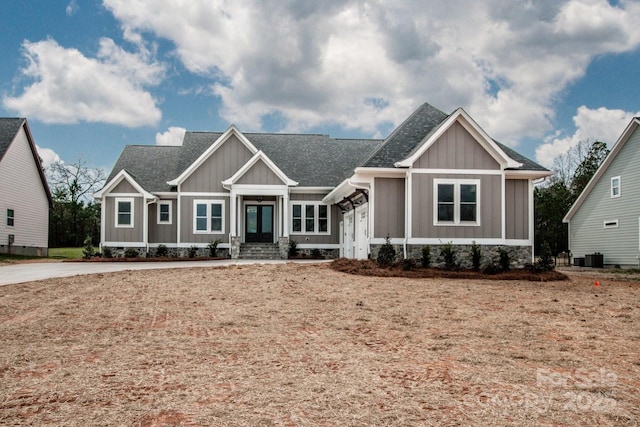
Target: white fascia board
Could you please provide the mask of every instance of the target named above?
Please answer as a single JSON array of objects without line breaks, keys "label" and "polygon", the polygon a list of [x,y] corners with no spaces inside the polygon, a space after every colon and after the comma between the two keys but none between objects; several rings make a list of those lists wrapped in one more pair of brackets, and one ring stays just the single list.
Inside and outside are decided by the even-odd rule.
[{"label": "white fascia board", "polygon": [[353,191],[349,183],[349,179],[345,179],[339,184],[330,192],[322,199],[322,203],[329,204],[335,204],[339,200],[340,200]]},{"label": "white fascia board", "polygon": [[406,172],[406,168],[389,168],[357,167],[354,172],[361,175],[374,175],[378,177],[399,176],[405,176]]},{"label": "white fascia board", "polygon": [[166,182],[170,185],[175,186],[180,184],[183,182],[199,167],[232,135],[234,135],[254,154],[258,152],[257,148],[232,124],[212,145],[208,148],[179,176],[176,179]]},{"label": "white fascia board", "polygon": [[532,180],[553,176],[555,173],[551,171],[541,171],[519,170],[506,170],[504,171],[506,179],[534,179]]},{"label": "white fascia board", "polygon": [[298,186],[290,189],[291,194],[292,193],[301,194],[307,194],[328,193],[333,191],[336,187],[302,187]]},{"label": "white fascia board", "polygon": [[248,161],[231,177],[223,181],[222,184],[227,186],[232,185],[236,182],[260,160],[262,160],[273,173],[287,186],[295,186],[299,183],[290,179],[264,152],[259,151]]},{"label": "white fascia board", "polygon": [[523,165],[510,158],[476,122],[460,107],[455,112],[451,114],[439,128],[425,141],[423,141],[421,147],[411,156],[401,161],[395,163],[395,167],[411,167],[428,149],[433,144],[457,121],[464,127],[503,168],[517,168]]},{"label": "white fascia board", "polygon": [[126,179],[145,199],[156,199],[156,196],[148,192],[139,184],[136,181],[132,176],[123,169],[108,183],[100,190],[92,195],[96,200],[99,200],[107,194],[121,182]]}]

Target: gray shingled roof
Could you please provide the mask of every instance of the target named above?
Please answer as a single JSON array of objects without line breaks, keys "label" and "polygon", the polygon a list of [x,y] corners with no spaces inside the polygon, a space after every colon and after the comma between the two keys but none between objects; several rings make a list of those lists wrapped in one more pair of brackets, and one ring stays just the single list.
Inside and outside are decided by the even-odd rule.
[{"label": "gray shingled roof", "polygon": [[24,123],[25,119],[23,118],[0,118],[0,161],[4,155],[11,143],[15,137],[21,125]]},{"label": "gray shingled roof", "polygon": [[542,171],[549,171],[546,168],[529,159],[523,155],[517,152],[511,148],[499,142],[494,140],[499,147],[510,157],[514,160],[522,164],[522,166],[516,169],[511,169],[514,170]]},{"label": "gray shingled roof", "polygon": [[127,145],[124,149],[113,168],[106,182],[110,182],[121,170],[125,170],[146,190],[150,192],[169,192],[172,187],[166,183],[177,176],[176,169],[178,162],[181,147],[175,146],[139,145]]}]

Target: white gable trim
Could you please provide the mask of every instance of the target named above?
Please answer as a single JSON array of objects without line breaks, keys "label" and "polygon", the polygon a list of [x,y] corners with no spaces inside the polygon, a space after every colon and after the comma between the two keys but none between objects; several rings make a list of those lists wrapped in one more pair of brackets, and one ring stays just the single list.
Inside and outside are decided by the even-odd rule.
[{"label": "white gable trim", "polygon": [[100,190],[92,195],[96,199],[100,199],[111,192],[114,188],[124,180],[127,180],[136,190],[139,193],[146,199],[156,199],[156,196],[148,192],[139,184],[136,181],[127,171],[123,169],[108,183]]},{"label": "white gable trim", "polygon": [[278,168],[276,164],[262,151],[258,151],[255,155],[240,168],[233,176],[222,182],[223,186],[229,186],[234,184],[252,168],[258,161],[262,160],[273,173],[282,181],[284,185],[290,186],[294,186],[298,185],[298,182],[292,180]]},{"label": "white gable trim", "polygon": [[565,223],[569,222],[577,212],[595,186],[619,153],[631,136],[640,125],[640,118],[634,117],[630,122],[612,148],[609,154],[600,166],[563,219]]},{"label": "white gable trim", "polygon": [[443,123],[426,141],[423,141],[419,149],[411,156],[401,161],[395,163],[395,167],[411,167],[440,137],[456,122],[460,123],[493,158],[501,165],[502,169],[511,168],[518,168],[523,165],[509,157],[493,140],[462,108],[458,108]]},{"label": "white gable trim", "polygon": [[232,124],[209,148],[208,148],[186,169],[175,179],[167,182],[169,185],[176,186],[182,183],[196,170],[219,148],[233,135],[234,135],[249,149],[252,154],[256,154],[259,150]]}]

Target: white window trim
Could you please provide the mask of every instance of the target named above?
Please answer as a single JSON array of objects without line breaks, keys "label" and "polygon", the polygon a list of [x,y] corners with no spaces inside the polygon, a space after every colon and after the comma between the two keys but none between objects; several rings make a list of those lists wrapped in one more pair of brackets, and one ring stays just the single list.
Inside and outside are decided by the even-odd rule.
[{"label": "white window trim", "polygon": [[[326,204],[319,201],[294,200],[290,201],[289,212],[289,226],[291,235],[331,235],[331,205]],[[302,230],[298,232],[293,231],[293,205],[302,205],[301,212]],[[305,206],[310,206],[314,205],[314,232],[309,232],[305,231],[306,217],[306,211]],[[322,232],[318,231],[319,227],[319,206],[327,206],[327,232]]]},{"label": "white window trim", "polygon": [[[114,206],[115,213],[115,218],[114,220],[115,228],[135,228],[135,199],[132,197],[115,197],[115,208]],[[119,224],[119,202],[129,202],[131,207],[131,213],[130,211],[131,219],[130,224]]]},{"label": "white window trim", "polygon": [[[172,219],[173,201],[171,200],[165,200],[158,202],[157,209],[157,224],[162,225],[171,225],[172,223]],[[162,221],[161,218],[161,205],[165,205],[169,206],[169,217],[168,221]]]},{"label": "white window trim", "polygon": [[[195,199],[193,201],[192,224],[193,234],[212,234],[216,235],[225,234],[225,200],[219,199]],[[221,230],[211,230],[211,221],[210,223],[211,216],[210,214],[211,204],[221,204]],[[206,204],[207,206],[206,212],[207,222],[207,230],[197,230],[197,216],[196,218],[198,204]]]},{"label": "white window trim", "polygon": [[614,228],[618,228],[619,226],[619,220],[617,219],[613,220],[607,220],[603,222],[603,227],[606,229]]},{"label": "white window trim", "polygon": [[[481,188],[479,179],[443,179],[437,178],[433,180],[433,226],[481,226],[481,221],[480,215],[481,209]],[[454,221],[438,221],[438,184],[449,184],[454,185]],[[460,185],[476,185],[476,221],[460,221],[460,208],[461,204],[460,197]]]},{"label": "white window trim", "polygon": [[[610,190],[611,198],[617,198],[621,197],[621,177],[619,176],[615,176],[611,178],[611,183]],[[617,186],[618,192],[618,194],[614,194],[614,184],[614,180],[617,180],[618,184]]]},{"label": "white window trim", "polygon": [[[6,227],[15,227],[15,209],[7,208],[6,211],[6,219],[5,223]],[[12,216],[9,216],[9,211],[12,211]],[[9,219],[11,219],[12,224],[9,224]]]}]

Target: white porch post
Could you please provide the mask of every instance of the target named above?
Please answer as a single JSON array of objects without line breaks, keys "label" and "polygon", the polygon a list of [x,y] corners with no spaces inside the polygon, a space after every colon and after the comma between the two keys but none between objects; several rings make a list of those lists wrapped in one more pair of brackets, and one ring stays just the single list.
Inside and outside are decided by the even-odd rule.
[{"label": "white porch post", "polygon": [[232,190],[230,200],[230,236],[235,237],[237,234],[237,195]]},{"label": "white porch post", "polygon": [[282,235],[283,237],[287,237],[289,236],[288,225],[288,212],[289,198],[288,194],[284,195],[283,195],[282,199],[283,203],[282,216],[283,222]]}]

